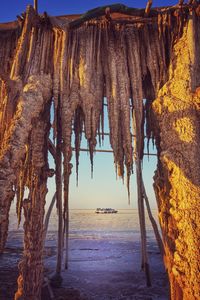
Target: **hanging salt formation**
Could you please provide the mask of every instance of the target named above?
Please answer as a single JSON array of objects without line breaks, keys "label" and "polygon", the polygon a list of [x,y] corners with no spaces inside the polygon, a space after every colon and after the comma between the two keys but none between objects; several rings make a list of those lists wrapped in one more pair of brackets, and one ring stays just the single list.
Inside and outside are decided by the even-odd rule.
[{"label": "hanging salt formation", "polygon": [[[0,188],[0,252],[4,249],[8,228],[8,216],[11,202],[17,194],[17,211],[20,222],[22,206],[25,213],[25,251],[19,279],[19,287],[24,284],[24,294],[40,293],[42,277],[42,241],[41,243],[47,177],[48,173],[47,156],[47,142],[49,131],[50,104],[53,100],[54,110],[54,120],[53,124],[55,145],[54,157],[56,166],[56,195],[59,214],[59,253],[62,252],[64,227],[67,234],[69,220],[68,203],[69,181],[72,166],[70,162],[72,155],[72,134],[74,129],[77,182],[81,139],[83,132],[88,142],[92,170],[97,136],[101,130],[103,140],[104,96],[107,100],[110,135],[110,143],[114,153],[114,161],[118,175],[124,179],[126,169],[128,194],[130,176],[133,170],[133,153],[137,163],[139,206],[141,221],[143,251],[143,263],[147,264],[145,245],[146,241],[144,215],[144,191],[141,173],[141,165],[144,149],[144,125],[146,121],[146,131],[148,140],[154,136],[155,130],[152,120],[151,105],[161,87],[167,81],[167,70],[174,41],[182,34],[183,27],[187,15],[177,9],[148,12],[148,17],[152,18],[150,24],[144,20],[144,10],[128,9],[121,4],[105,9],[98,9],[88,14],[96,18],[92,20],[87,15],[79,20],[71,22],[66,17],[50,18],[45,14],[39,17],[31,6],[27,8],[25,19],[13,25],[13,30],[0,31],[0,61],[2,68],[0,74]],[[31,285],[31,278],[28,283],[23,283],[28,266],[32,265],[34,254],[30,243],[37,244],[38,253],[39,275],[34,264],[31,275],[36,274],[37,288]],[[130,15],[130,20],[117,19],[113,21],[109,13],[118,12]],[[62,203],[62,154],[64,158],[64,203]],[[133,146],[131,134],[131,111],[135,137]],[[24,190],[27,186],[29,194],[28,199],[24,199]],[[61,253],[56,272],[61,271]],[[38,228],[34,223],[34,217],[37,213]],[[63,226],[62,213],[63,213],[65,226]],[[146,98],[146,106],[142,105]]]},{"label": "hanging salt formation", "polygon": [[124,178],[124,163],[127,170],[127,180],[128,194],[129,192],[129,181],[133,166],[132,140],[131,136],[130,123],[130,82],[128,73],[127,57],[125,43],[125,33],[123,28],[115,28],[111,29],[107,26],[104,30],[102,54],[105,58],[104,69],[105,77],[106,95],[108,103],[108,111],[110,134],[110,141],[114,154],[114,159],[118,174],[120,177]]}]

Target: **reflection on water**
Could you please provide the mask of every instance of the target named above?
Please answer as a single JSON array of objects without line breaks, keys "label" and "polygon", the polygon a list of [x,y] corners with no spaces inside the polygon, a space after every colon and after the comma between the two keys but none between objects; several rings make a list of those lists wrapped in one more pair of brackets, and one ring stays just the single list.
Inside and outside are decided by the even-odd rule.
[{"label": "reflection on water", "polygon": [[[118,214],[96,214],[94,210],[70,210],[70,224],[69,228],[70,238],[98,239],[115,239],[132,240],[134,233],[134,238],[138,237],[139,233],[139,224],[138,211],[135,209],[131,209],[129,210],[118,210]],[[49,224],[48,231],[56,231],[58,219],[56,211],[53,211]],[[11,210],[10,217],[10,221],[9,230],[14,232],[17,228],[17,220],[15,212]],[[149,221],[148,216],[146,216],[146,224],[148,236],[152,237],[153,234],[151,225]],[[153,209],[153,215],[157,221],[157,211]],[[23,219],[19,229],[22,230],[23,226]]]}]

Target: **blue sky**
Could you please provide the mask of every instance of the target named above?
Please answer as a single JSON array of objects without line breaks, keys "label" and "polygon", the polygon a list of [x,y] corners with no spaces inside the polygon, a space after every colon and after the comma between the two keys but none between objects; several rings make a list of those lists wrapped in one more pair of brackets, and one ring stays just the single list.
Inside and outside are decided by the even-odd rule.
[{"label": "blue sky", "polygon": [[[137,208],[137,199],[135,175],[132,176],[131,183],[131,206],[128,205],[128,200],[126,186],[122,184],[121,180],[116,180],[112,154],[96,153],[94,161],[94,178],[91,180],[90,171],[90,167],[89,156],[85,153],[81,153],[79,173],[79,185],[77,189],[76,184],[75,165],[74,158],[72,162],[74,166],[70,184],[70,208],[92,208],[101,207],[128,208]],[[81,1],[66,1],[38,0],[39,8],[39,12],[41,13],[45,11],[50,15],[59,15],[83,13],[92,8],[104,5],[112,4],[117,2],[132,7],[145,7],[146,1],[134,1],[103,0],[95,1],[91,0]],[[0,23],[8,22],[16,19],[16,15],[18,15],[25,10],[28,4],[33,4],[33,0],[22,0],[18,1],[14,0],[3,1],[0,12]],[[156,208],[155,198],[152,186],[153,181],[152,180],[157,161],[156,157],[150,157],[150,161],[145,157],[143,164],[143,169],[144,179],[147,191],[152,207]],[[153,1],[153,6],[163,6],[176,4],[178,1],[165,0],[167,1]],[[54,180],[50,178],[49,183],[49,192],[47,198],[47,203],[51,198],[55,190]],[[103,148],[108,149],[109,145],[108,137]]]},{"label": "blue sky", "polygon": [[[41,13],[45,11],[50,15],[62,15],[67,14],[82,13],[92,8],[104,5],[116,3],[120,3],[124,4],[128,6],[137,8],[142,7],[144,8],[147,2],[142,0],[141,1],[127,0],[97,0],[99,1],[89,0],[82,1],[78,0],[72,1],[56,0],[58,1],[52,0],[38,0],[39,10]],[[11,21],[16,19],[16,15],[18,15],[23,12],[28,4],[33,4],[33,0],[22,0],[18,1],[14,0],[9,0],[5,1],[1,1],[0,18],[0,22],[6,22]],[[153,1],[153,6],[159,6],[174,5],[179,1],[166,0],[162,1],[158,1]]]}]

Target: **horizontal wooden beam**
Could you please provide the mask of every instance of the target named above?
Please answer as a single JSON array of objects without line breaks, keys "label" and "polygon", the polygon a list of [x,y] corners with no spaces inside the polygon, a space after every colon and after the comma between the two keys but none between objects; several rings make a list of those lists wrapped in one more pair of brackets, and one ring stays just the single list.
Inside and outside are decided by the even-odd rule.
[{"label": "horizontal wooden beam", "polygon": [[17,21],[12,21],[14,22],[0,23],[0,32],[13,31],[18,29],[19,27],[19,22]]},{"label": "horizontal wooden beam", "polygon": [[[113,150],[101,149],[95,149],[94,152],[105,153],[113,153]],[[155,153],[151,153],[147,154],[149,153],[144,153],[145,156],[156,156],[157,158],[157,154]],[[80,148],[80,152],[89,152],[89,149],[85,148]],[[75,149],[73,146],[72,150],[75,151]]]},{"label": "horizontal wooden beam", "polygon": [[[96,135],[106,136],[110,136],[110,133],[106,132],[101,132]],[[136,137],[136,135],[132,134],[131,135],[132,137]],[[82,130],[82,133],[85,133],[85,130]],[[147,138],[147,136],[144,136],[144,138]],[[73,131],[75,130],[73,129],[72,129]]]},{"label": "horizontal wooden beam", "polygon": [[[69,21],[68,25],[70,29],[76,28],[80,26],[85,22],[95,19],[97,19],[102,16],[106,15],[106,9],[109,8],[109,14],[111,14],[111,22],[116,23],[132,24],[135,23],[151,23],[151,22],[157,20],[157,17],[159,14],[163,14],[167,12],[172,13],[176,11],[177,9],[181,9],[181,11],[188,12],[192,9],[196,9],[197,7],[194,3],[192,4],[187,3],[181,6],[178,4],[173,6],[155,7],[151,8],[149,12],[148,17],[145,13],[145,9],[131,8],[121,4],[116,4],[99,7],[94,9],[90,10],[84,14],[80,15],[76,14],[77,15],[65,15],[53,17],[65,21]],[[0,23],[0,31],[14,30],[19,28],[19,22],[15,21],[14,22],[4,23]],[[37,0],[34,0],[34,7],[36,12],[38,9],[38,5]],[[156,18],[155,20],[152,18]]]},{"label": "horizontal wooden beam", "polygon": [[[172,13],[178,9],[184,10],[189,12],[189,10],[194,8],[194,7],[193,3],[192,5],[184,4],[185,5],[181,6],[178,4],[173,6],[169,6],[161,7],[151,8],[152,1],[148,1],[148,8],[144,9],[133,8],[120,4],[116,4],[99,7],[96,8],[89,11],[82,15],[77,19],[74,20],[69,23],[69,28],[73,29],[79,27],[85,22],[90,21],[93,19],[97,19],[103,16],[106,16],[106,10],[109,9],[109,13],[110,17],[109,19],[111,23],[116,18],[112,19],[112,14],[116,13],[119,14],[124,15],[124,19],[123,22],[126,23],[126,18],[127,20],[127,24],[131,22],[134,23],[141,22],[139,23],[146,22],[144,17],[149,17],[148,22],[152,22],[152,18],[157,18],[158,14],[163,14],[167,12],[172,12]],[[126,16],[130,17],[129,18],[128,20]],[[141,18],[139,21],[139,17]],[[132,18],[131,20],[129,19]]]}]

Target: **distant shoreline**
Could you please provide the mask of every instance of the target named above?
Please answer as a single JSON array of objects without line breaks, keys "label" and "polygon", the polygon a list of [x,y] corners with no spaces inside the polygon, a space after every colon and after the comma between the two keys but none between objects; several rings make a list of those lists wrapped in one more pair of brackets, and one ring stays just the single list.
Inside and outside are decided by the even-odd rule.
[{"label": "distant shoreline", "polygon": [[[131,210],[138,211],[138,208],[120,208],[114,207],[114,209],[121,210],[125,210],[130,211]],[[69,208],[69,210],[96,210],[96,208]],[[151,208],[151,210],[157,210],[157,208]]]}]

